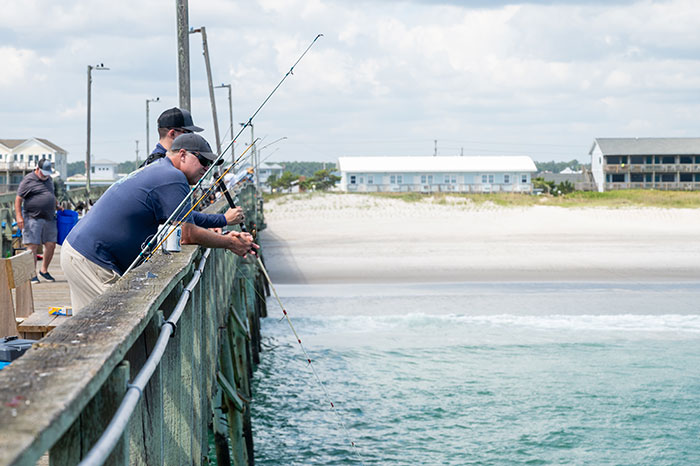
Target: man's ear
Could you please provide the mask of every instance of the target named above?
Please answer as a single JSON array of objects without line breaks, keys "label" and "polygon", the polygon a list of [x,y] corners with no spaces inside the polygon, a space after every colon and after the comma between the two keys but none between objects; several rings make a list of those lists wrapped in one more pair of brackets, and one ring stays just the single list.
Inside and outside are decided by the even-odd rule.
[{"label": "man's ear", "polygon": [[176,130],[174,129],[170,129],[169,131],[168,129],[167,135],[170,139],[174,139],[177,137],[176,134]]}]

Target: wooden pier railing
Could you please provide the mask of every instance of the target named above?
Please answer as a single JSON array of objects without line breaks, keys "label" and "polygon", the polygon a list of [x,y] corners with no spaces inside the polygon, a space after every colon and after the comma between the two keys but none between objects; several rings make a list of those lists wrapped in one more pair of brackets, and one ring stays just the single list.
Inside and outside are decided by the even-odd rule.
[{"label": "wooden pier railing", "polygon": [[[182,252],[166,255],[159,253],[149,262],[137,268],[79,313],[58,327],[0,373],[0,464],[34,464],[48,452],[50,464],[70,465],[79,463],[104,431],[132,381],[152,351],[164,320],[168,318],[198,266],[204,250],[195,246],[182,246]],[[266,316],[264,280],[253,259],[242,259],[226,251],[213,249],[210,253],[159,365],[143,391],[125,432],[105,464],[179,465],[207,463],[210,433],[214,435],[219,464],[253,464],[252,434],[250,416],[250,379],[260,351],[259,318]],[[245,192],[240,197],[248,218],[262,225],[261,211],[255,208],[255,196]],[[226,206],[219,201],[211,209],[220,210]]]}]

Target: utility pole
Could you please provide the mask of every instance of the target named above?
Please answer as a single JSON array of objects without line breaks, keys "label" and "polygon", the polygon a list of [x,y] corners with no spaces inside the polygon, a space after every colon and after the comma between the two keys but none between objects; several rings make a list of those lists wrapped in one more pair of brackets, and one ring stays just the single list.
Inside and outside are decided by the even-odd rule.
[{"label": "utility pole", "polygon": [[92,70],[110,70],[102,64],[94,66],[90,65],[87,66],[87,127],[86,160],[86,191],[90,192],[91,168],[91,90],[92,78],[91,76]]},{"label": "utility pole", "polygon": [[136,154],[136,166],[138,169],[139,163],[139,146],[138,148],[139,141],[137,140],[135,140],[136,146],[135,152]]},{"label": "utility pole", "polygon": [[221,147],[216,106],[212,81],[212,77],[206,32],[206,28],[203,26],[197,29],[191,29],[189,33],[201,33],[202,39],[203,52],[207,74],[209,94],[210,98],[214,128],[217,154],[221,154]]},{"label": "utility pole", "polygon": [[463,147],[461,147],[460,156],[461,156],[465,155],[463,153]]},{"label": "utility pole", "polygon": [[[150,129],[149,125],[150,121],[149,116],[149,104],[152,102],[157,102],[159,101],[159,97],[154,98],[156,99],[146,99],[146,150],[148,151],[150,147]],[[138,162],[138,152],[137,154],[137,164]]]},{"label": "utility pole", "polygon": [[437,142],[439,141],[435,140],[434,141],[434,156],[437,156]]},{"label": "utility pole", "polygon": [[[233,131],[233,125],[232,102],[232,88],[231,84],[223,84],[223,83],[219,86],[215,86],[215,88],[228,88],[229,115],[230,117],[230,137],[232,141],[234,136]],[[232,162],[235,161],[234,149],[234,145],[231,143],[231,156]]]},{"label": "utility pole", "polygon": [[189,37],[188,0],[176,0],[176,16],[177,38],[178,64],[178,79],[179,107],[189,111],[191,110],[190,86],[189,42]]}]

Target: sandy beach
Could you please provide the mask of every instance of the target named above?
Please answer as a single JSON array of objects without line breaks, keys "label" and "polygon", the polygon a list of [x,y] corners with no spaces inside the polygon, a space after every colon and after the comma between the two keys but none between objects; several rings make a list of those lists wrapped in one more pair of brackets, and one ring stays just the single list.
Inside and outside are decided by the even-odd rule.
[{"label": "sandy beach", "polygon": [[692,209],[632,208],[566,208],[543,205],[531,207],[501,207],[491,204],[477,204],[462,198],[425,199],[419,202],[350,194],[314,194],[282,197],[265,204],[267,229],[260,234],[271,279],[278,283],[386,283],[409,282],[516,281],[695,281],[700,275],[700,211]]}]

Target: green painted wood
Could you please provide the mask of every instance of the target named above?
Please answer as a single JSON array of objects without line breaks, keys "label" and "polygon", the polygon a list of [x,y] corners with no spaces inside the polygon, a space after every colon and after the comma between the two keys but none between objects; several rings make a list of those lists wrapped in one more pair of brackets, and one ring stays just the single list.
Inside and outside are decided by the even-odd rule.
[{"label": "green painted wood", "polygon": [[[130,422],[129,440],[130,452],[129,464],[134,465],[150,465],[161,464],[163,459],[162,444],[163,416],[161,369],[159,364],[145,388]],[[163,320],[163,313],[159,310],[144,331],[142,338],[129,350],[128,357],[132,363],[132,380],[136,372],[133,368],[137,364],[141,368],[152,351],[160,334]]]},{"label": "green painted wood", "polygon": [[234,408],[240,412],[244,412],[246,405],[242,398],[238,395],[237,391],[231,383],[226,378],[221,371],[217,373],[217,377],[220,385],[225,394],[232,403]]},{"label": "green painted wood", "polygon": [[[193,407],[192,416],[193,420],[192,427],[192,459],[201,463],[205,460],[207,450],[201,442],[203,431],[207,431],[207,420],[204,419],[203,414],[207,408],[204,400],[207,394],[203,382],[204,378],[202,371],[204,355],[202,353],[202,321],[201,316],[209,311],[202,307],[201,295],[202,293],[202,283],[200,278],[199,284],[195,287],[191,301],[192,343],[192,395]],[[214,313],[214,307],[208,312]]]},{"label": "green painted wood", "polygon": [[[186,458],[181,443],[179,423],[184,422],[181,412],[180,405],[182,385],[181,378],[181,355],[182,335],[179,325],[177,330],[171,339],[165,352],[161,364],[163,386],[163,463],[167,465],[176,465],[185,464]],[[181,282],[173,293],[173,302],[181,294],[184,287]]]},{"label": "green painted wood", "polygon": [[179,436],[183,450],[186,459],[191,460],[192,454],[194,411],[193,387],[194,383],[193,376],[193,330],[192,326],[193,316],[192,301],[190,300],[181,317],[178,331],[181,336],[181,355],[180,359],[181,367],[181,382],[180,401],[181,421],[179,424]]}]

